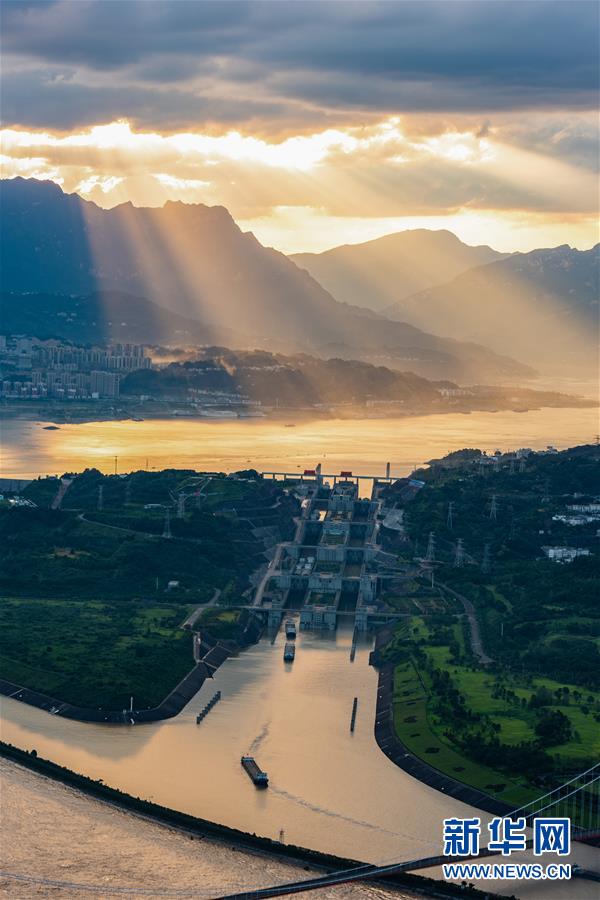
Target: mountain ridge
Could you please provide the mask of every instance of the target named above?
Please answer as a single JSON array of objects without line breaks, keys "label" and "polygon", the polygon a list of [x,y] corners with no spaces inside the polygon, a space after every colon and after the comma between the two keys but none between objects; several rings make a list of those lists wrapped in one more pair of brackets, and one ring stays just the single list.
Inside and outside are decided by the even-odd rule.
[{"label": "mountain ridge", "polygon": [[368,307],[381,314],[394,302],[437,284],[442,284],[466,270],[507,256],[486,245],[471,246],[464,243],[452,232],[446,229],[410,229],[396,232],[362,243],[341,245],[319,254],[293,254],[289,257],[298,265],[304,268],[339,300]]},{"label": "mountain ridge", "polygon": [[160,208],[135,207],[128,203],[107,211],[75,194],[65,194],[58,185],[18,178],[1,182],[3,288],[8,292],[87,296],[109,292],[142,297],[186,319],[197,319],[211,328],[211,341],[226,343],[235,332],[237,346],[266,346],[278,351],[327,353],[328,346],[338,345],[344,355],[369,361],[383,350],[391,366],[405,368],[409,358],[413,372],[428,377],[470,381],[532,376],[531,368],[481,347],[443,338],[403,322],[394,323],[367,310],[341,304],[305,271],[275,249],[263,247],[253,234],[242,232],[226,209],[173,201]]},{"label": "mountain ridge", "polygon": [[392,318],[407,319],[417,325],[426,321],[431,329],[445,335],[484,343],[496,352],[509,352],[529,360],[538,368],[567,370],[571,368],[594,370],[598,364],[597,345],[600,287],[600,242],[588,250],[579,250],[567,244],[521,253],[469,270],[447,283],[410,296],[385,309],[384,313]]}]

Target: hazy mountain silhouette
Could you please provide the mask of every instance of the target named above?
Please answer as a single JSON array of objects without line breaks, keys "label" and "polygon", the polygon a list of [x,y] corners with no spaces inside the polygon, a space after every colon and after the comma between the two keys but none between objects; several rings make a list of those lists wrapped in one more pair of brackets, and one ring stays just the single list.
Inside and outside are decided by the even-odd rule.
[{"label": "hazy mountain silhouette", "polygon": [[504,258],[508,254],[501,254],[487,246],[472,247],[463,243],[452,233],[446,230],[435,231],[419,229],[391,234],[365,243],[340,246],[319,254],[309,253],[295,254],[290,257],[299,266],[305,269],[340,301],[367,307],[379,312],[402,298],[436,285],[444,283],[470,268]]},{"label": "hazy mountain silhouette", "polygon": [[[73,194],[67,195],[54,183],[18,178],[1,182],[1,208],[3,289],[8,292],[85,295],[119,291],[123,304],[122,321],[127,321],[128,294],[144,298],[189,320],[197,319],[212,329],[211,340],[225,345],[233,332],[240,337],[237,346],[263,346],[282,351],[305,351],[371,360],[384,360],[387,365],[432,377],[446,377],[464,381],[500,379],[530,374],[531,370],[509,358],[497,356],[485,348],[439,337],[400,322],[393,323],[368,311],[337,302],[319,283],[280,252],[263,247],[251,233],[242,233],[225,208],[169,202],[160,209],[137,208],[128,203],[107,211]],[[160,325],[165,318],[149,308]],[[165,327],[168,341],[177,329]]]},{"label": "hazy mountain silhouette", "polygon": [[593,371],[597,367],[600,282],[600,244],[587,251],[580,251],[566,245],[514,255],[506,259],[467,271],[450,282],[403,299],[386,309],[386,315],[427,327],[437,333],[485,343],[497,352],[513,354],[548,372],[566,372],[573,369]]}]

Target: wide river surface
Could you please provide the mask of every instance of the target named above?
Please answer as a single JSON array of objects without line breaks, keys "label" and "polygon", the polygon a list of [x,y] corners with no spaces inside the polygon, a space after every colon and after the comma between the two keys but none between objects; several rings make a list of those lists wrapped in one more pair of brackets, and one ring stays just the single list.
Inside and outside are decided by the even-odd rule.
[{"label": "wide river surface", "polygon": [[[223,665],[178,717],[161,723],[128,727],[90,725],[62,719],[7,698],[3,702],[2,739],[141,797],[243,830],[350,857],[377,862],[415,858],[440,852],[442,820],[447,815],[474,815],[474,811],[415,780],[392,764],[378,748],[373,737],[377,676],[367,662],[371,644],[367,638],[350,663],[351,634],[340,627],[335,635],[299,634],[295,663],[283,664],[281,635],[273,644],[268,638]],[[402,419],[298,423],[293,429],[274,422],[173,420],[62,425],[59,431],[45,431],[39,422],[9,418],[3,431],[3,475],[22,477],[77,470],[92,465],[111,472],[117,455],[119,472],[144,467],[177,467],[229,471],[250,465],[260,470],[297,470],[322,462],[324,473],[350,468],[356,473],[378,474],[390,460],[393,474],[404,474],[423,461],[462,447],[499,448],[566,446],[593,441],[597,428],[597,410],[542,410],[525,413],[446,415]],[[578,880],[571,883],[496,884],[494,890],[523,897],[582,900],[597,896],[595,884]],[[268,791],[256,791],[239,764],[241,753],[252,753],[271,778]],[[590,868],[600,869],[600,852],[578,844],[574,858]],[[195,714],[217,689],[223,698],[198,727]],[[359,698],[355,733],[349,731],[353,697]]]},{"label": "wide river surface", "polygon": [[335,473],[347,468],[358,474],[383,474],[389,460],[392,474],[403,475],[430,458],[442,456],[452,450],[473,446],[487,451],[515,449],[521,447],[542,448],[551,443],[560,448],[593,441],[598,431],[598,408],[542,409],[523,413],[509,412],[435,415],[416,417],[352,420],[333,419],[298,422],[294,425],[260,419],[210,420],[174,418],[135,422],[130,420],[64,424],[57,430],[45,430],[46,423],[24,418],[7,418],[2,422],[0,475],[24,478],[82,470],[87,466],[114,473],[115,461],[119,472],[148,468],[174,467],[227,472],[252,467],[258,470],[301,470],[322,463],[323,473]]}]

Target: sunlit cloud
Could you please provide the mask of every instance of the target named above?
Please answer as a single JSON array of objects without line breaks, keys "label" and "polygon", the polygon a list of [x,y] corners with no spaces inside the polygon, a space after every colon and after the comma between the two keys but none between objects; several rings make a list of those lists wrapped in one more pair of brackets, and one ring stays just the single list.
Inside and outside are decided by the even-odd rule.
[{"label": "sunlit cloud", "polygon": [[[499,249],[526,249],[556,240],[588,247],[598,240],[596,175],[591,169],[573,164],[567,158],[545,153],[540,145],[529,149],[522,140],[511,144],[511,132],[502,121],[496,125],[473,120],[456,123],[389,116],[379,122],[270,139],[234,130],[217,133],[138,131],[127,120],[103,124],[65,134],[10,128],[1,132],[3,175],[51,179],[106,208],[129,201],[138,206],[160,206],[169,200],[225,206],[243,227],[253,231],[260,240],[287,252],[322,249],[339,243],[360,241],[407,227],[447,227],[467,241],[495,243]],[[558,143],[567,139],[557,121],[554,131]],[[556,226],[561,221],[564,232],[558,236]]]}]

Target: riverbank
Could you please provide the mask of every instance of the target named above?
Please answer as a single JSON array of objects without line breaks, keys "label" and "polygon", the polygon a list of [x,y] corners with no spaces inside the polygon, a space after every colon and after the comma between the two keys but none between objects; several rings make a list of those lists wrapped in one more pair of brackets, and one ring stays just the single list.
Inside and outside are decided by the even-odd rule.
[{"label": "riverbank", "polygon": [[[210,842],[210,859],[212,863],[225,843],[243,853],[244,884],[231,885],[240,890],[246,887],[296,880],[299,876],[309,878],[311,873],[357,867],[363,864],[358,861],[284,844],[181,813],[129,795],[51,762],[0,741],[0,756],[12,764],[9,769],[14,783],[16,773],[23,767],[29,771],[29,783],[40,789],[49,778],[72,790],[62,793],[62,799],[79,797],[83,794],[94,799],[94,820],[98,816],[104,817],[108,806],[135,817],[135,834],[144,836],[150,822],[154,828],[151,844],[153,858],[163,858],[156,851],[156,840],[161,841],[163,835],[173,836],[172,828],[194,840]],[[430,897],[456,897],[465,895],[460,886],[436,881],[416,875],[396,875],[385,878],[386,890],[394,891],[388,896],[405,897],[412,895]],[[173,890],[175,881],[165,877],[162,868],[149,881],[147,867],[139,868],[139,859],[127,853],[124,863],[134,859],[136,874],[133,890],[143,883],[145,887],[136,896],[152,895],[152,883],[157,876]],[[194,880],[187,883],[195,897],[204,896],[208,898],[218,896],[223,889],[230,887],[229,883],[215,884],[206,895],[198,893],[198,884],[204,885],[198,876],[198,861],[194,859]],[[107,894],[116,889],[115,879],[125,874],[131,879],[131,871],[123,872],[123,865],[115,865],[114,850],[110,857],[112,886],[105,880],[103,885],[97,885],[98,892]],[[369,886],[364,883],[354,888],[344,887],[340,897],[370,897]],[[44,825],[36,803],[35,819],[44,830],[41,836],[42,845],[46,835],[56,836],[56,823]],[[276,873],[269,870],[273,860],[289,863],[289,871]],[[51,884],[48,869],[41,867],[38,879],[40,886]],[[22,864],[27,859],[29,877],[33,879],[31,855],[17,857]],[[68,867],[73,875],[80,876],[81,868],[72,863]],[[95,860],[99,851],[95,840],[89,850]],[[58,859],[48,854],[61,868],[62,873],[66,867],[63,858]],[[0,886],[15,884],[0,873]],[[256,852],[262,855],[263,865],[254,866]],[[76,897],[72,881],[65,896]],[[475,899],[485,896],[476,890],[468,894]],[[8,840],[14,852],[20,842]],[[60,817],[57,822],[68,822],[72,826],[72,819]],[[81,853],[81,834],[75,843]],[[129,820],[122,818],[117,824],[122,827]],[[84,888],[83,880],[78,876],[75,880]],[[3,819],[8,814],[3,801]],[[27,830],[28,838],[26,843],[30,845],[32,837]],[[7,772],[3,761],[0,771]],[[3,824],[5,839],[9,833]],[[10,804],[8,812],[9,817],[14,804]],[[25,824],[19,815],[20,828]],[[30,772],[37,773],[32,780]],[[256,875],[256,882],[249,880]],[[216,887],[219,894],[212,893]],[[339,896],[329,892],[328,896]],[[218,852],[213,855],[215,846]],[[96,819],[95,828],[99,827]]]},{"label": "riverbank", "polygon": [[393,688],[394,664],[388,664],[379,671],[377,698],[376,719],[374,732],[376,742],[383,753],[396,765],[425,784],[469,805],[497,816],[504,816],[511,812],[511,806],[443,773],[415,755],[399,739],[395,733],[393,715]]},{"label": "riverbank", "polygon": [[[51,896],[66,900],[111,896],[125,891],[132,897],[147,897],[167,894],[207,900],[226,890],[241,890],[265,884],[296,880],[323,871],[236,847],[225,842],[176,829],[93,798],[82,792],[9,760],[0,761],[0,781],[2,792],[1,820],[3,837],[3,863],[0,875],[0,897],[24,899]],[[409,895],[360,886],[334,888],[329,895],[336,900],[360,900],[365,897],[402,900]]]},{"label": "riverbank", "polygon": [[162,701],[158,706],[149,709],[109,710],[78,706],[0,678],[0,695],[7,696],[57,716],[83,722],[91,722],[103,725],[131,725],[161,721],[176,716],[199,691],[207,678],[212,678],[215,672],[226,659],[258,641],[262,632],[262,624],[256,615],[243,611],[244,621],[236,641],[228,641],[226,645],[215,639],[207,632],[202,635],[194,636],[196,664]]},{"label": "riverbank", "polygon": [[0,419],[22,419],[45,424],[46,429],[57,429],[62,425],[106,422],[153,421],[169,419],[210,423],[229,420],[254,421],[289,424],[340,419],[344,421],[388,419],[391,415],[398,418],[411,418],[425,415],[432,416],[453,413],[464,414],[514,412],[522,414],[543,409],[575,409],[598,408],[598,401],[593,397],[562,393],[558,391],[511,387],[475,387],[460,395],[432,400],[426,403],[413,401],[374,400],[363,403],[322,404],[313,406],[275,406],[206,408],[201,409],[184,399],[154,400],[141,401],[124,397],[112,400],[71,401],[58,403],[51,400],[7,401],[0,403]]}]

